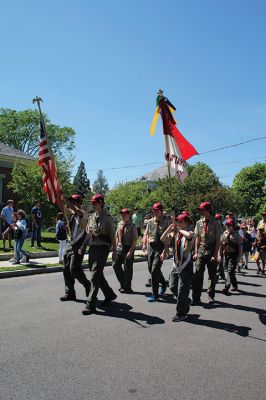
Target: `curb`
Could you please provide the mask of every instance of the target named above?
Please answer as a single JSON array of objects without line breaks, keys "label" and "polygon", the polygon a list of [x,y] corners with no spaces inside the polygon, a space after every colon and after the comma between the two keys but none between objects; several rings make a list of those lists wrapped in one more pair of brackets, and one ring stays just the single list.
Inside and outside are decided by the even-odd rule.
[{"label": "curb", "polygon": [[[23,270],[11,271],[0,272],[0,279],[15,277],[25,276],[39,274],[50,273],[61,272],[63,267],[59,266],[57,267],[44,267],[33,269],[27,269]],[[145,257],[139,257],[133,262],[136,263],[145,261],[148,259]],[[112,266],[112,261],[111,263],[110,261],[106,263],[106,266]],[[83,266],[82,265],[82,269],[88,269],[87,265]]]},{"label": "curb", "polygon": [[[31,259],[42,258],[46,258],[55,257],[59,254],[58,253],[57,251],[47,251],[45,252],[34,252],[30,253],[30,254]],[[0,257],[0,261],[8,261],[14,253],[15,252],[8,254],[1,254]]]}]

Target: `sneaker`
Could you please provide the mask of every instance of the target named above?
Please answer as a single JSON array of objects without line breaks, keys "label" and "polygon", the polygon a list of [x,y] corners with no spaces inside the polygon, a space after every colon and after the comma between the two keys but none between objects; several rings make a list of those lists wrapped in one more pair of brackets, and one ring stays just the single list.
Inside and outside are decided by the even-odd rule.
[{"label": "sneaker", "polygon": [[145,285],[145,287],[151,287],[151,279],[148,279],[148,281]]},{"label": "sneaker", "polygon": [[18,261],[14,260],[12,263],[12,265],[19,265],[20,263],[20,261]]},{"label": "sneaker", "polygon": [[214,297],[213,299],[211,296],[208,296],[207,301],[208,304],[212,304],[215,303]]},{"label": "sneaker", "polygon": [[59,264],[64,265],[64,261],[63,260],[59,260]]},{"label": "sneaker", "polygon": [[64,296],[60,297],[60,301],[74,301],[76,300],[76,296],[74,293],[73,295],[65,294]]},{"label": "sneaker", "polygon": [[259,269],[256,273],[258,276],[260,273]]},{"label": "sneaker", "polygon": [[224,295],[229,296],[230,296],[229,289],[228,288],[224,288],[222,291]]},{"label": "sneaker", "polygon": [[238,287],[234,287],[230,290],[233,291],[238,291]]},{"label": "sneaker", "polygon": [[160,295],[164,295],[167,289],[167,282],[164,283],[166,284],[163,284],[160,288],[160,292],[159,290]]},{"label": "sneaker", "polygon": [[173,322],[179,322],[184,320],[187,319],[187,315],[184,315],[176,314],[172,319]]},{"label": "sneaker", "polygon": [[150,295],[152,296],[148,297],[148,302],[157,302],[158,300],[158,296],[154,295]]},{"label": "sneaker", "polygon": [[16,261],[15,260],[15,258],[13,257],[9,260],[7,261],[12,262]]},{"label": "sneaker", "polygon": [[114,301],[117,297],[117,296],[114,292],[113,295],[107,298],[103,301],[102,300],[102,304],[101,302],[102,306],[105,306],[103,307],[110,305],[112,301]]},{"label": "sneaker", "polygon": [[96,313],[96,308],[88,305],[87,304],[83,310],[82,309],[82,314],[85,315],[90,315],[94,313]]},{"label": "sneaker", "polygon": [[20,261],[22,262],[26,262],[26,258],[27,257],[23,256]]}]

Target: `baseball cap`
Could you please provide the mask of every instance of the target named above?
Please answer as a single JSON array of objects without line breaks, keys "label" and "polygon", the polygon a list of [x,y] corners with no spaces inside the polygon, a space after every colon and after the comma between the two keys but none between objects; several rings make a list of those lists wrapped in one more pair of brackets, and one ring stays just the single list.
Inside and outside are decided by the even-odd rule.
[{"label": "baseball cap", "polygon": [[161,203],[160,202],[156,202],[156,204],[155,202],[151,208],[153,210],[158,210],[163,211],[163,207]]},{"label": "baseball cap", "polygon": [[82,198],[81,196],[77,194],[74,194],[72,195],[67,199],[71,201],[82,202]]},{"label": "baseball cap", "polygon": [[104,196],[101,194],[97,194],[93,195],[90,199],[90,202],[93,203],[99,203],[104,202]]},{"label": "baseball cap", "polygon": [[227,225],[234,226],[235,224],[234,220],[231,218],[230,218],[226,220],[225,225]]},{"label": "baseball cap", "polygon": [[198,207],[199,210],[207,209],[211,209],[211,205],[210,202],[205,202],[201,203]]},{"label": "baseball cap", "polygon": [[215,214],[215,219],[222,219],[222,214],[218,213]]},{"label": "baseball cap", "polygon": [[183,210],[185,211],[182,211],[181,215],[185,215],[189,216],[190,215],[188,211],[187,210]]},{"label": "baseball cap", "polygon": [[120,210],[120,214],[128,214],[129,216],[130,212],[128,208],[124,208]]}]

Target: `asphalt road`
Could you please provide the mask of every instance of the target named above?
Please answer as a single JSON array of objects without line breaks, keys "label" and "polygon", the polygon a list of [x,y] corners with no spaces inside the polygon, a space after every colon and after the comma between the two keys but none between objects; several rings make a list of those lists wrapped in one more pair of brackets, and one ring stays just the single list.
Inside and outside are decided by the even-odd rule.
[{"label": "asphalt road", "polygon": [[[147,304],[145,283],[147,276],[146,263],[135,264],[134,286],[135,295],[119,295],[117,301],[106,311],[100,309],[98,315],[82,316],[85,294],[82,287],[77,283],[77,293],[80,301],[63,303],[57,299],[64,293],[62,273],[4,279],[0,281],[0,327],[1,333],[0,356],[0,400],[71,400],[127,400],[136,399],[147,400],[154,399],[211,400],[266,400],[266,314],[265,310],[266,277],[256,277],[254,263],[248,274],[238,276],[240,292],[235,292],[230,298],[221,294],[222,284],[217,284],[216,305],[191,308],[190,318],[180,323],[172,323],[171,318],[175,313],[175,305],[167,295],[161,303]],[[118,288],[111,266],[105,269],[107,279],[114,288]],[[167,261],[163,268],[166,276],[170,270],[171,262]]]}]

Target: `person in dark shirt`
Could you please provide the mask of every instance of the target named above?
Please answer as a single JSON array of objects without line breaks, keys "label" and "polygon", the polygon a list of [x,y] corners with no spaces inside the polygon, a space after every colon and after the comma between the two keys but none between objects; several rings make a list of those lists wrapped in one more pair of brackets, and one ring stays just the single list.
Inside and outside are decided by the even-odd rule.
[{"label": "person in dark shirt", "polygon": [[240,235],[242,239],[242,256],[243,254],[242,261],[242,268],[247,269],[248,269],[248,266],[249,256],[252,246],[252,239],[251,235],[247,232],[247,229],[246,224],[241,224],[240,227]]},{"label": "person in dark shirt", "polygon": [[37,247],[41,247],[41,231],[42,219],[42,215],[41,204],[39,200],[36,200],[35,205],[32,209],[31,213],[32,217],[32,230],[31,243],[31,247],[34,247],[34,243],[36,240],[37,244]]}]

